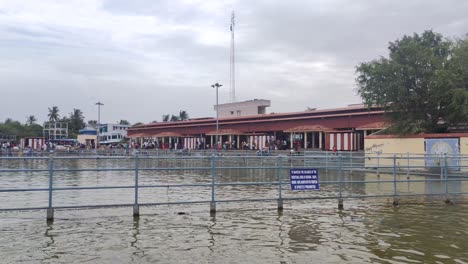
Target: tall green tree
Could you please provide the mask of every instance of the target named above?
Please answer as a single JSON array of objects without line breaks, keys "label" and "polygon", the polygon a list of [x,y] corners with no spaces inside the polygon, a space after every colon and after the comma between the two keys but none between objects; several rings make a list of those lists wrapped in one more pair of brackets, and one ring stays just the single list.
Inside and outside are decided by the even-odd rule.
[{"label": "tall green tree", "polygon": [[37,121],[37,118],[33,115],[29,115],[27,118],[26,124],[28,125],[32,125],[33,124]]},{"label": "tall green tree", "polygon": [[84,117],[83,112],[79,109],[73,109],[73,110],[69,115],[69,132],[71,136],[77,135],[80,129],[83,129],[85,126]]},{"label": "tall green tree", "polygon": [[163,115],[162,120],[164,122],[168,122],[170,120],[170,116],[168,113],[167,115]]},{"label": "tall green tree", "polygon": [[460,46],[450,40],[444,39],[442,35],[429,30],[420,35],[415,33],[411,36],[406,36],[389,44],[389,58],[384,57],[365,63],[360,64],[357,68],[358,75],[357,80],[358,87],[357,92],[368,106],[382,106],[393,121],[392,132],[407,134],[426,132],[444,132],[449,125],[467,121],[466,111],[467,105],[466,86],[463,82],[463,71],[467,65],[461,65],[462,58],[458,64],[454,59],[459,51]]},{"label": "tall green tree", "polygon": [[49,113],[48,115],[49,121],[58,121],[59,117],[60,119],[59,110],[57,106],[53,106],[52,108],[49,108]]},{"label": "tall green tree", "polygon": [[130,122],[126,120],[120,120],[119,124],[122,125],[130,125]]}]

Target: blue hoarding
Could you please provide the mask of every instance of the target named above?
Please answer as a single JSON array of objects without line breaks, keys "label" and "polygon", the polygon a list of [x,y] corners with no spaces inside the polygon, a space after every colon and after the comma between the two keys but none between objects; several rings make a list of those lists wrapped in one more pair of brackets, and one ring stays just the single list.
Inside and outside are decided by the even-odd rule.
[{"label": "blue hoarding", "polygon": [[291,189],[294,190],[318,190],[319,188],[318,172],[317,169],[314,169],[303,168],[299,169],[290,169],[290,179]]}]

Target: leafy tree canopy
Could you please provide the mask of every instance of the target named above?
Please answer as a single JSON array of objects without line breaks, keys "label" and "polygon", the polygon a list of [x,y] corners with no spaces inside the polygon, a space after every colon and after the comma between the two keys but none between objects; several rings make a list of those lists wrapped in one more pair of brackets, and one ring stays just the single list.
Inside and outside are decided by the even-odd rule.
[{"label": "leafy tree canopy", "polygon": [[180,110],[179,113],[179,115],[168,115],[170,114],[164,115],[162,117],[162,121],[165,122],[171,122],[184,121],[189,119],[189,114],[184,110]]},{"label": "leafy tree canopy", "polygon": [[18,141],[20,138],[27,137],[38,137],[42,136],[43,132],[43,127],[40,125],[34,123],[30,124],[22,124],[18,121],[15,121],[10,118],[7,118],[4,123],[0,123],[0,134],[7,135],[16,135]]},{"label": "leafy tree canopy", "polygon": [[384,107],[393,121],[392,132],[407,134],[426,132],[445,132],[449,125],[455,125],[468,121],[468,41],[466,37],[456,41],[444,39],[442,35],[429,30],[420,35],[415,33],[411,36],[406,36],[389,44],[389,58],[383,57],[357,66],[357,92],[368,106],[376,105]]}]

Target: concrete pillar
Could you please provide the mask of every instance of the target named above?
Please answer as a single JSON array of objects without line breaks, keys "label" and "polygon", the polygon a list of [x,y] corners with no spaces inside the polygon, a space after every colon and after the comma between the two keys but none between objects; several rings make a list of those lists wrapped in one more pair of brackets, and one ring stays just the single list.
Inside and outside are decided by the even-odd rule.
[{"label": "concrete pillar", "polygon": [[293,138],[293,134],[291,131],[290,136],[290,147],[292,150],[293,146],[293,142],[294,136]]},{"label": "concrete pillar", "polygon": [[307,149],[307,132],[304,132],[304,149]]},{"label": "concrete pillar", "polygon": [[54,209],[52,208],[48,208],[46,214],[46,220],[49,221],[53,221],[54,219]]},{"label": "concrete pillar", "polygon": [[139,217],[139,205],[135,205],[137,204],[133,205],[133,216],[135,217]]},{"label": "concrete pillar", "polygon": [[343,199],[341,198],[339,198],[338,203],[338,209],[341,210],[344,208],[343,201]]},{"label": "concrete pillar", "polygon": [[213,147],[213,143],[214,139],[213,135],[209,136],[211,137],[211,144],[210,145],[212,149]]},{"label": "concrete pillar", "polygon": [[230,143],[231,147],[232,148],[233,148],[232,143],[232,135],[229,135],[229,139],[228,139]]},{"label": "concrete pillar", "polygon": [[277,200],[278,204],[278,208],[277,206],[278,211],[283,211],[283,199],[279,199]]},{"label": "concrete pillar", "polygon": [[314,150],[315,146],[315,132],[312,132],[312,142],[311,146]]},{"label": "concrete pillar", "polygon": [[447,194],[445,197],[445,201],[444,202],[449,205],[453,205],[454,203],[451,201],[449,196]]},{"label": "concrete pillar", "polygon": [[237,143],[236,141],[237,145],[237,149],[239,149],[240,145],[240,135],[237,135]]},{"label": "concrete pillar", "polygon": [[323,132],[319,132],[319,147],[321,150],[323,146],[322,145],[322,136]]}]

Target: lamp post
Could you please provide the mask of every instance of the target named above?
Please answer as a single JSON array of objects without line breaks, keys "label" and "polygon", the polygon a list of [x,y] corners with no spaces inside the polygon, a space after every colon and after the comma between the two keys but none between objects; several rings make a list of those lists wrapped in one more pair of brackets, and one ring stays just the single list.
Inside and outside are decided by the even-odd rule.
[{"label": "lamp post", "polygon": [[218,98],[218,90],[222,85],[218,83],[214,83],[216,84],[211,85],[211,87],[216,89],[216,138],[216,148],[217,150],[219,146],[218,143],[219,123],[219,119]]},{"label": "lamp post", "polygon": [[105,104],[98,102],[94,105],[97,105],[98,107],[98,113],[97,130],[97,141],[95,147],[96,145],[96,149],[99,149],[100,145],[99,145],[100,129],[100,107]]}]

